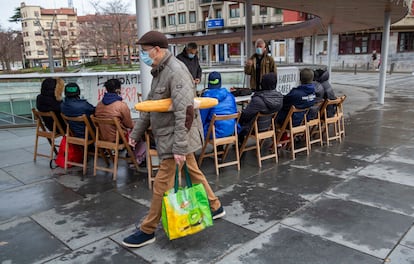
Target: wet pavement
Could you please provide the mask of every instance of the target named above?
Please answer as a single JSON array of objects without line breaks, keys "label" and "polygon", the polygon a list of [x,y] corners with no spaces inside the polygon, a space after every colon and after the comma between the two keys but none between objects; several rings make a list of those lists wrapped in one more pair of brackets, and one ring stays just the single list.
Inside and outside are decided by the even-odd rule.
[{"label": "wet pavement", "polygon": [[[0,263],[215,263],[252,263],[317,264],[382,263],[403,264],[414,263],[414,106],[414,76],[407,74],[391,74],[388,78],[384,105],[377,105],[378,73],[333,73],[332,84],[337,95],[346,94],[345,109],[346,135],[343,143],[335,142],[330,146],[314,146],[309,156],[301,153],[292,161],[287,153],[281,153],[278,163],[267,159],[259,169],[253,151],[243,154],[240,173],[235,167],[222,168],[217,178],[212,160],[206,159],[201,167],[222,202],[227,213],[225,217],[214,222],[214,226],[194,235],[172,241],[168,240],[160,225],[156,233],[157,242],[139,249],[128,249],[121,245],[121,240],[135,230],[135,225],[147,212],[151,195],[147,185],[145,168],[136,173],[121,162],[117,181],[113,182],[110,174],[100,171],[96,177],[92,176],[93,161],[89,163],[88,175],[81,181],[81,168],[51,170],[46,159],[40,157],[33,163],[34,128],[0,129],[1,146],[0,153]],[[49,146],[44,140],[40,149],[47,150]]]}]

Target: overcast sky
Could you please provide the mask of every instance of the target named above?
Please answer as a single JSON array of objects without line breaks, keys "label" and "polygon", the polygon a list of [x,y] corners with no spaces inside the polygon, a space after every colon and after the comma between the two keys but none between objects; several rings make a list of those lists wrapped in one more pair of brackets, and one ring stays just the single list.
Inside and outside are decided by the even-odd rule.
[{"label": "overcast sky", "polygon": [[[24,2],[28,5],[35,5],[40,6],[44,8],[55,8],[68,7],[68,0],[1,0],[0,17],[0,24],[2,29],[6,29],[10,28],[18,30],[21,30],[21,25],[18,23],[12,23],[8,22],[9,18],[14,15],[14,10],[16,7],[20,7],[20,3]],[[90,0],[73,0],[73,5],[76,10],[78,15],[92,14],[96,12],[90,3]],[[127,4],[131,13],[135,13],[135,0],[122,0],[124,4]],[[100,0],[99,3],[103,4],[111,0]]]}]

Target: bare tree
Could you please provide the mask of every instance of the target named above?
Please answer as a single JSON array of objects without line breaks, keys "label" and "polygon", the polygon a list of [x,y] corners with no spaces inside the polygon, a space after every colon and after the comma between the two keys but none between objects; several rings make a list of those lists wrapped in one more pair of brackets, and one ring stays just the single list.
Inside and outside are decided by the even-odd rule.
[{"label": "bare tree", "polygon": [[101,15],[97,14],[92,16],[88,16],[87,23],[79,24],[79,31],[78,42],[80,45],[80,49],[82,53],[85,49],[87,55],[89,50],[92,47],[99,61],[100,53],[100,49],[104,48],[105,40],[104,42],[103,23],[104,19]]},{"label": "bare tree", "polygon": [[22,46],[23,42],[21,32],[16,31],[9,29],[5,32],[0,26],[0,62],[2,66],[3,70],[11,71],[11,66],[14,62],[22,60]]},{"label": "bare tree", "polygon": [[108,46],[112,46],[115,50],[117,58],[121,61],[121,65],[124,66],[124,48],[129,42],[128,38],[130,34],[128,34],[130,26],[130,20],[128,19],[129,15],[127,14],[128,8],[128,4],[124,4],[122,0],[115,0],[108,2],[103,6],[101,6],[99,1],[92,2],[98,12],[104,14],[107,19],[107,23],[109,24],[108,30],[105,35],[108,42],[109,40]]}]

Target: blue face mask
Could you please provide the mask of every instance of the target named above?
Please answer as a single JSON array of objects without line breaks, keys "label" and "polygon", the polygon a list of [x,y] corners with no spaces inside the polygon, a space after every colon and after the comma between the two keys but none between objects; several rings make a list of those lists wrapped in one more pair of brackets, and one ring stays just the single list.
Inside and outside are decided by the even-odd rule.
[{"label": "blue face mask", "polygon": [[263,54],[263,52],[262,48],[256,48],[256,54],[261,55]]},{"label": "blue face mask", "polygon": [[141,51],[140,54],[140,58],[146,65],[151,66],[152,66],[153,62],[154,62],[152,58],[149,56],[149,52],[145,51]]},{"label": "blue face mask", "polygon": [[189,55],[188,53],[188,57],[191,59],[193,59],[195,56],[195,54],[190,53]]}]

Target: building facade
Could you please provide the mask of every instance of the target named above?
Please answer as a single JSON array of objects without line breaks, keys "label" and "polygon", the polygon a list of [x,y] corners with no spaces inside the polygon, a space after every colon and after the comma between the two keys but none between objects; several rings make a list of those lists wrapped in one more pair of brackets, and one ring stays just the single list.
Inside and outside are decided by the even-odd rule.
[{"label": "building facade", "polygon": [[33,6],[27,5],[23,2],[20,7],[22,22],[21,20],[25,61],[30,67],[49,66],[49,58],[48,54],[51,53],[53,57],[53,62],[56,67],[64,66],[68,63],[71,64],[78,61],[79,57],[77,42],[78,34],[77,16],[74,8],[45,9],[38,6]]}]

